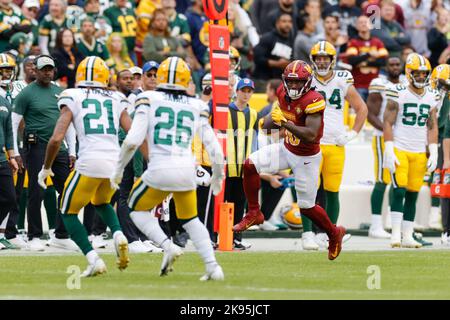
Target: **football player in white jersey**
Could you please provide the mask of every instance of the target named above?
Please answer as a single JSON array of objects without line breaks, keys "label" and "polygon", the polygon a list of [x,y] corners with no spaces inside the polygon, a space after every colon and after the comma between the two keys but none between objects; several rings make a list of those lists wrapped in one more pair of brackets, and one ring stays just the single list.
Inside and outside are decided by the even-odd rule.
[{"label": "football player in white jersey", "polygon": [[[386,89],[387,104],[384,114],[383,133],[385,144],[383,167],[390,170],[394,197],[391,206],[391,218],[392,224],[391,247],[419,248],[423,245],[413,238],[413,228],[418,194],[423,184],[424,176],[427,170],[434,171],[437,165],[438,155],[438,129],[436,112],[440,99],[439,93],[428,85],[431,73],[431,67],[429,61],[424,57],[416,53],[411,53],[406,59],[405,72],[409,85],[396,84]],[[427,147],[428,145],[429,157],[427,161]]]},{"label": "football player in white jersey", "polygon": [[111,199],[115,191],[110,185],[109,178],[117,163],[120,151],[118,139],[119,125],[127,131],[131,125],[131,120],[126,110],[129,102],[116,92],[107,89],[109,74],[109,70],[106,64],[101,58],[91,56],[84,59],[77,68],[76,79],[77,89],[65,89],[59,97],[58,104],[61,110],[61,114],[47,147],[44,165],[38,176],[38,181],[42,188],[46,188],[45,179],[53,175],[51,167],[70,123],[74,125],[79,142],[78,159],[74,169],[66,181],[61,200],[61,209],[64,223],[71,237],[86,256],[88,263],[87,269],[82,273],[83,277],[93,276],[106,272],[106,265],[90,244],[86,230],[78,218],[79,211],[91,202],[102,219],[108,226],[112,232],[116,251],[118,257],[117,262],[118,267],[121,271],[127,267],[129,261],[127,238],[123,235],[116,213],[110,204]]},{"label": "football player in white jersey", "polygon": [[378,238],[384,238],[389,239],[391,235],[383,229],[381,214],[384,194],[387,184],[390,184],[390,175],[388,170],[383,168],[383,154],[384,150],[383,127],[383,116],[387,101],[385,90],[390,86],[400,83],[401,68],[402,64],[400,58],[394,56],[388,58],[386,67],[387,77],[379,77],[372,80],[369,86],[369,93],[367,103],[369,112],[368,117],[369,123],[374,127],[372,145],[374,157],[375,184],[371,196],[372,221],[369,230],[369,237]]},{"label": "football player in white jersey", "polygon": [[[349,71],[335,70],[336,58],[336,50],[332,44],[326,41],[319,41],[311,48],[310,57],[314,73],[312,85],[324,97],[326,104],[324,115],[324,127],[323,136],[320,142],[322,155],[321,172],[326,197],[326,211],[333,224],[337,223],[339,212],[339,191],[343,173],[345,158],[345,152],[344,145],[355,138],[363,127],[368,112],[366,105],[353,85],[353,77]],[[303,248],[307,250],[315,250],[319,248],[314,239],[311,222],[307,217],[303,222],[304,231],[302,237]],[[344,109],[345,99],[356,112],[355,122],[351,131],[346,131],[344,124]],[[326,246],[326,233],[318,236],[322,245]]]},{"label": "football player in white jersey", "polygon": [[138,95],[135,104],[135,114],[131,128],[122,145],[119,163],[111,178],[111,184],[116,187],[121,181],[123,169],[131,158],[139,145],[147,138],[150,153],[148,167],[141,178],[137,180],[130,194],[128,203],[131,210],[131,218],[138,228],[151,240],[164,249],[164,253],[160,276],[167,275],[176,259],[183,253],[180,247],[176,246],[161,229],[157,218],[148,211],[163,201],[172,192],[176,208],[176,214],[182,225],[189,235],[206,266],[206,274],[199,280],[224,280],[224,273],[216,260],[207,229],[197,217],[196,174],[195,158],[192,151],[193,136],[198,132],[204,144],[212,163],[211,187],[214,195],[220,192],[224,175],[223,168],[223,152],[208,121],[209,107],[199,99],[189,97],[186,93],[191,76],[190,68],[181,58],[169,57],[160,64],[157,73],[158,86],[156,91],[147,91]]}]

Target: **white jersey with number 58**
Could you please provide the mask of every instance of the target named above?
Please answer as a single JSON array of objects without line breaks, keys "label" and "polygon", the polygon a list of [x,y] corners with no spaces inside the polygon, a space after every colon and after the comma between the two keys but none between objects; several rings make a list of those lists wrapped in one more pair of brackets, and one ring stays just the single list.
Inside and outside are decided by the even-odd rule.
[{"label": "white jersey with number 58", "polygon": [[401,150],[418,153],[425,152],[428,143],[427,138],[427,123],[431,110],[438,107],[440,99],[438,92],[432,89],[429,86],[425,88],[423,95],[419,95],[413,92],[409,87],[402,84],[394,84],[386,88],[386,98],[397,102],[399,107],[393,131],[394,139],[394,146]]},{"label": "white jersey with number 58", "polygon": [[96,89],[79,88],[75,89],[67,89],[62,92],[59,97],[58,102],[58,107],[66,106],[70,109],[73,115],[72,121],[76,131],[79,144],[78,158],[74,167],[80,174],[96,178],[108,178],[115,167],[119,158],[120,148],[118,137],[121,113],[129,106],[128,100],[122,95],[116,92],[102,89]]},{"label": "white jersey with number 58", "polygon": [[208,118],[209,114],[209,108],[202,100],[182,94],[177,94],[160,91],[147,91],[138,95],[135,102],[136,114],[146,112],[148,119],[148,127],[147,136],[149,151],[149,162],[147,171],[143,174],[142,178],[146,184],[159,190],[174,191],[181,191],[192,190],[196,188],[195,175],[195,159],[192,149],[192,142],[196,132],[201,127],[200,116]]}]

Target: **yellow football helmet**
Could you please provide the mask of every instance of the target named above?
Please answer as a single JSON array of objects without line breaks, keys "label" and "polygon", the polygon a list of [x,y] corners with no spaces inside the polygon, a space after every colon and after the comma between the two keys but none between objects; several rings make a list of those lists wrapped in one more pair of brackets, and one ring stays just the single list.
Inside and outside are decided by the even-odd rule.
[{"label": "yellow football helmet", "polygon": [[[239,51],[234,47],[232,46],[229,47],[230,66],[230,67],[232,71],[239,71],[240,67],[240,63],[241,59]],[[234,67],[232,67],[232,64],[234,64]]]},{"label": "yellow football helmet", "polygon": [[302,220],[299,207],[296,203],[291,204],[293,205],[288,205],[283,207],[280,212],[283,223],[290,227],[288,228],[295,229],[300,229],[302,225]]},{"label": "yellow football helmet", "polygon": [[432,88],[437,90],[443,95],[447,94],[445,93],[450,93],[450,65],[448,64],[441,64],[434,68],[431,75],[430,79],[430,83]]},{"label": "yellow football helmet", "polygon": [[98,57],[94,56],[89,56],[82,60],[77,68],[76,77],[76,87],[99,87],[106,88],[108,85],[110,73],[109,72],[109,68],[104,60]]},{"label": "yellow football helmet", "polygon": [[5,53],[1,53],[0,56],[0,85],[4,86],[10,84],[13,80],[15,76],[16,67],[16,63],[14,58],[10,55]]},{"label": "yellow football helmet", "polygon": [[[337,53],[335,47],[330,43],[326,41],[319,41],[311,48],[310,53],[310,60],[313,66],[314,72],[321,76],[326,76],[329,72],[335,68],[336,62]],[[331,58],[331,62],[328,65],[319,63],[319,66],[316,62],[314,58],[318,56],[328,56]]]},{"label": "yellow football helmet", "polygon": [[191,72],[189,67],[187,63],[182,59],[178,57],[169,57],[161,63],[157,71],[157,88],[165,89],[170,90],[180,90],[185,91],[188,89],[191,76]]},{"label": "yellow football helmet", "polygon": [[[417,88],[423,88],[428,85],[431,73],[431,67],[430,63],[427,58],[417,53],[410,53],[407,57],[405,67],[405,74],[408,81],[410,83]],[[413,74],[416,71],[427,71],[427,76],[424,82],[417,82]]]}]

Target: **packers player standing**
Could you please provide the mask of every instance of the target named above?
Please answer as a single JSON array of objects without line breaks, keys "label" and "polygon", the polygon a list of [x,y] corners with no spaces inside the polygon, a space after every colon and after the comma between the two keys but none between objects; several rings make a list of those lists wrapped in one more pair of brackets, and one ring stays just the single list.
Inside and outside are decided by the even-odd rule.
[{"label": "packers player standing", "polygon": [[[323,136],[320,142],[321,146],[322,158],[320,169],[323,179],[323,183],[326,196],[326,211],[332,223],[336,225],[339,215],[339,191],[343,173],[345,158],[345,152],[344,145],[355,138],[363,127],[368,112],[366,105],[353,85],[353,78],[350,72],[342,70],[335,70],[336,58],[336,50],[332,44],[326,41],[319,41],[312,48],[310,52],[310,58],[313,68],[313,80],[312,84],[325,100],[326,106],[324,113],[324,127]],[[302,235],[302,240],[303,248],[307,250],[317,250],[318,246],[314,240],[311,221],[306,217],[303,221],[303,225],[304,231]],[[346,99],[356,113],[355,123],[351,131],[347,132],[344,126],[344,105]]]},{"label": "packers player standing", "polygon": [[172,192],[177,216],[206,265],[206,274],[199,280],[224,280],[224,275],[222,269],[216,260],[207,229],[197,216],[196,177],[196,169],[195,158],[192,151],[192,142],[196,132],[201,137],[212,163],[211,187],[214,195],[220,192],[224,175],[223,168],[223,153],[208,120],[209,108],[203,101],[188,96],[186,92],[191,76],[190,68],[181,58],[169,57],[160,64],[157,73],[158,86],[156,91],[146,91],[139,94],[135,102],[135,114],[131,128],[122,145],[119,163],[111,178],[111,183],[116,189],[121,180],[124,168],[132,157],[136,149],[147,137],[149,151],[150,149],[148,168],[133,186],[128,202],[131,212],[131,217],[136,226],[150,239],[164,249],[164,253],[160,276],[167,275],[176,259],[183,253],[180,247],[176,246],[160,228],[157,217],[148,211],[160,203]]},{"label": "packers player standing", "polygon": [[400,83],[401,67],[401,62],[400,58],[394,56],[387,59],[387,77],[379,77],[372,80],[369,86],[369,93],[367,103],[369,109],[368,120],[374,128],[373,134],[372,147],[374,155],[375,184],[371,196],[371,201],[372,219],[369,231],[369,237],[376,238],[384,238],[389,239],[391,235],[383,229],[382,222],[382,218],[381,214],[384,194],[387,184],[390,184],[390,175],[388,170],[383,168],[383,154],[384,150],[383,127],[383,116],[387,101],[386,94],[386,89],[390,86]]},{"label": "packers player standing", "polygon": [[64,90],[59,97],[58,104],[61,110],[61,114],[59,118],[47,147],[44,165],[38,176],[38,181],[42,188],[46,188],[45,180],[49,176],[53,176],[51,169],[52,164],[58,152],[60,145],[71,122],[75,128],[79,143],[78,159],[74,170],[66,180],[61,200],[61,209],[64,223],[71,237],[86,256],[89,264],[86,270],[82,273],[83,277],[93,276],[106,272],[106,265],[90,244],[86,230],[78,218],[79,211],[88,204],[92,203],[102,219],[111,230],[118,258],[117,263],[120,270],[126,269],[129,261],[128,254],[128,242],[121,230],[117,216],[110,203],[115,190],[110,187],[109,177],[116,165],[119,156],[120,148],[118,140],[119,124],[127,131],[131,125],[131,121],[126,110],[128,101],[115,92],[107,90],[109,71],[105,62],[100,58],[91,56],[84,59],[77,68],[76,79],[77,88]]},{"label": "packers player standing", "polygon": [[[450,100],[450,64],[441,64],[434,68],[430,79],[431,87],[439,92],[441,99],[438,121],[439,127],[439,135],[438,135],[440,146],[438,150],[439,154],[438,161],[438,167],[448,170],[450,167],[450,124],[449,120]],[[450,218],[449,220],[450,212],[450,198],[441,198],[440,200],[442,219],[442,225],[444,229],[441,238],[442,243],[448,245],[450,244]]]},{"label": "packers player standing", "polygon": [[[440,98],[437,92],[428,86],[431,72],[430,62],[424,57],[416,53],[412,53],[406,58],[405,73],[409,85],[397,84],[386,89],[387,104],[384,114],[383,133],[385,144],[383,167],[390,170],[394,197],[391,207],[391,218],[392,224],[391,247],[419,248],[423,245],[413,239],[413,229],[418,193],[420,191],[427,168],[430,172],[436,169],[438,157],[438,130],[436,113]],[[426,154],[427,145],[430,154],[428,160]]]}]

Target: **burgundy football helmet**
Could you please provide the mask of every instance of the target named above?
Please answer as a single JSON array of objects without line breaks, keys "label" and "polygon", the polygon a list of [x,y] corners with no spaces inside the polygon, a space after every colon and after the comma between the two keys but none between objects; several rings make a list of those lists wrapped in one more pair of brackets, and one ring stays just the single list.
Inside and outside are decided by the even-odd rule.
[{"label": "burgundy football helmet", "polygon": [[303,95],[307,93],[311,89],[312,77],[312,70],[310,66],[305,62],[301,60],[295,60],[288,65],[285,69],[282,75],[283,84],[289,97],[294,100],[298,99]]}]

